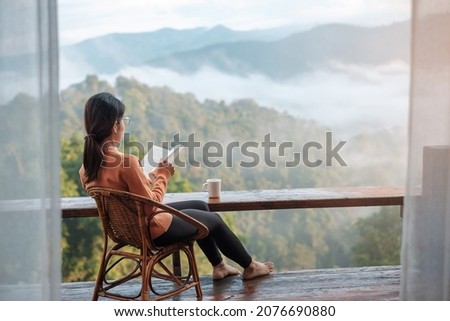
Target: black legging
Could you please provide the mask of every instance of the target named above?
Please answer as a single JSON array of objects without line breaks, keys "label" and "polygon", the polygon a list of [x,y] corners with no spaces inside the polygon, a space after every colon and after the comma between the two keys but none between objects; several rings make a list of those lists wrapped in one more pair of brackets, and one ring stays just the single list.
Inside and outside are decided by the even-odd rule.
[{"label": "black legging", "polygon": [[[208,259],[210,263],[214,266],[218,264],[223,260],[219,250],[227,257],[240,265],[241,267],[246,268],[250,265],[252,259],[237,236],[233,233],[218,214],[209,210],[208,204],[202,201],[183,201],[166,204],[179,210],[204,224],[209,230],[209,234],[204,238],[196,241]],[[174,216],[171,224],[165,233],[154,239],[155,245],[160,246],[166,245],[185,240],[196,233],[196,228],[178,217]]]}]

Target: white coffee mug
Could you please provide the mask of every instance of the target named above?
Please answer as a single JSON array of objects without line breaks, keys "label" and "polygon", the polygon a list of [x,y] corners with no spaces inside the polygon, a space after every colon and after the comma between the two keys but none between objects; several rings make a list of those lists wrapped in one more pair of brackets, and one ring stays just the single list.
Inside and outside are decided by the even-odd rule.
[{"label": "white coffee mug", "polygon": [[206,183],[203,184],[203,190],[208,192],[209,198],[220,198],[221,186],[221,179],[216,178],[206,179]]}]

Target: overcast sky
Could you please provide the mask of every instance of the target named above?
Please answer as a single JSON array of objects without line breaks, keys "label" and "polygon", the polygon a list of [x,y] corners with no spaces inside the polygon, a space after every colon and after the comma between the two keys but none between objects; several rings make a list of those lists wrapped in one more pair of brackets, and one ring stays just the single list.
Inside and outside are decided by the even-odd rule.
[{"label": "overcast sky", "polygon": [[411,10],[411,0],[249,0],[241,1],[219,0],[97,0],[58,0],[59,27],[60,33],[60,44],[64,45],[78,42],[88,38],[115,32],[138,32],[151,31],[167,27],[179,29],[190,28],[202,26],[209,27],[221,24],[233,29],[242,30],[258,28],[268,28],[289,25],[297,25],[307,28],[323,23],[337,22],[361,25],[378,25],[410,19]]}]

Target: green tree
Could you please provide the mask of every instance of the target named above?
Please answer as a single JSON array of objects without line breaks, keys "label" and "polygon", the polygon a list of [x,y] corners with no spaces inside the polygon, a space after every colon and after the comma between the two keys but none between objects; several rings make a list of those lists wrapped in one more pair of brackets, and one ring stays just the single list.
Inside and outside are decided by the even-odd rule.
[{"label": "green tree", "polygon": [[61,193],[62,197],[71,197],[83,195],[86,195],[81,185],[81,182],[79,178],[79,170],[82,163],[82,158],[84,145],[84,141],[80,133],[69,138],[61,138],[61,171],[62,189]]},{"label": "green tree", "polygon": [[[102,245],[102,237],[101,226],[98,218],[74,218],[72,219],[64,219],[62,223],[62,275],[65,282],[92,280],[95,278],[98,268],[101,255]],[[84,143],[81,133],[68,138],[61,138],[61,193],[63,197],[74,197],[86,194],[82,188],[78,173],[82,162],[82,158]]]},{"label": "green tree", "polygon": [[355,224],[359,232],[359,237],[352,251],[354,264],[358,266],[366,266],[395,265],[400,264],[401,234],[402,230],[402,221],[399,215],[399,211],[397,207],[383,207],[380,211],[367,218],[361,219]]}]

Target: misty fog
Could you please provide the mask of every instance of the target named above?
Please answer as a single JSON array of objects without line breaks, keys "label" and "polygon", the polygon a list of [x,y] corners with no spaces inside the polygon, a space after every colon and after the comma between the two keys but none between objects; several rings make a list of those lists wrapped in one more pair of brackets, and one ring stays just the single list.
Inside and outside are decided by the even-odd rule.
[{"label": "misty fog", "polygon": [[[114,74],[102,74],[98,77],[113,83],[118,75],[132,77],[151,86],[167,86],[177,92],[192,92],[200,101],[211,99],[228,103],[236,99],[251,98],[261,105],[283,111],[302,118],[312,119],[331,128],[338,137],[347,138],[363,132],[373,132],[398,126],[406,128],[408,113],[409,66],[404,62],[397,61],[381,66],[348,65],[337,62],[331,62],[319,70],[303,74],[284,82],[277,82],[262,75],[254,74],[248,77],[242,77],[226,74],[205,66],[197,73],[190,75],[179,74],[173,71],[145,66],[125,68]],[[62,89],[85,78],[86,74],[80,71],[88,69],[72,65],[67,61],[61,61],[62,66],[61,85]]]}]

